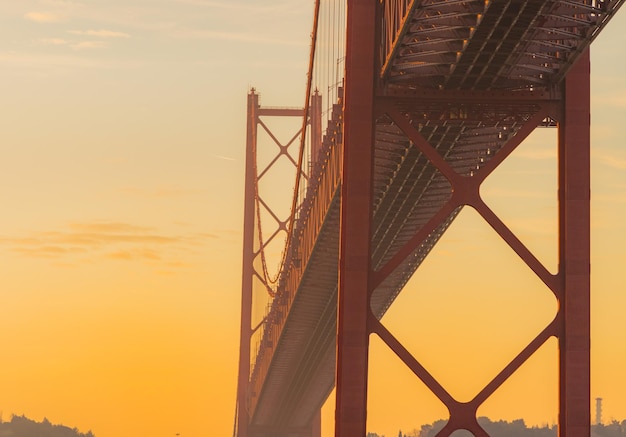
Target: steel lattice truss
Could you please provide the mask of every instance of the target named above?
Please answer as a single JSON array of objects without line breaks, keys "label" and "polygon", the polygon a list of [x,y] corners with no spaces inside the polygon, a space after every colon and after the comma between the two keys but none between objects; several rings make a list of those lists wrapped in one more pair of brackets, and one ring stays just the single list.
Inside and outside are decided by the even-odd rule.
[{"label": "steel lattice truss", "polygon": [[416,86],[441,89],[527,89],[535,87],[548,87],[560,81],[578,56],[594,39],[624,1],[618,0],[510,0],[506,1],[472,0],[468,1],[450,0],[395,0],[386,2],[385,38],[382,53],[384,64],[381,70],[383,76],[393,83],[409,83]]},{"label": "steel lattice truss", "polygon": [[[370,303],[375,317],[381,317],[463,206],[450,201],[454,190],[451,178],[482,179],[491,171],[537,126],[555,127],[563,96],[560,82],[625,0],[413,0],[389,0],[382,2],[382,23],[378,51],[380,82],[375,91],[374,153],[371,258],[375,286]],[[309,190],[301,208],[287,256],[291,261],[284,267],[250,380],[249,419],[259,436],[281,433],[303,434],[334,385],[340,190],[341,186],[343,116],[341,99],[334,106],[323,141],[322,154],[311,174]],[[415,143],[424,140],[456,176],[444,175]],[[422,243],[406,254],[406,247],[419,235]]]}]

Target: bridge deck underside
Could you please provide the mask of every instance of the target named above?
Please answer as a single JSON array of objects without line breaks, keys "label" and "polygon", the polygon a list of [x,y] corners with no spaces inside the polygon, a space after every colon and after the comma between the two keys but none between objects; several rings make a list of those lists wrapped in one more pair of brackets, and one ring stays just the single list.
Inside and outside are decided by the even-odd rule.
[{"label": "bridge deck underside", "polygon": [[415,0],[410,2],[403,21],[395,28],[390,28],[382,73],[388,82],[428,88],[445,89],[526,89],[530,87],[548,87],[560,81],[578,57],[589,45],[621,5],[623,0],[501,0],[493,1]]},{"label": "bridge deck underside", "polygon": [[[513,1],[397,0],[408,2],[407,15],[389,43],[381,73],[384,80],[383,93],[460,90],[504,90],[515,93],[551,93],[580,53],[584,51],[623,1]],[[250,412],[252,425],[269,431],[258,435],[277,435],[276,430],[293,430],[282,434],[297,434],[296,430],[308,425],[334,386],[340,192],[337,186],[335,194],[285,322],[279,341],[271,346],[272,359],[259,393],[254,393],[256,409]],[[375,271],[384,266],[430,218],[438,212],[452,194],[449,182],[425,157],[398,126],[393,115],[381,111],[376,119],[372,246],[372,265]],[[526,103],[470,102],[466,100],[431,101],[418,98],[393,100],[394,117],[403,116],[458,174],[469,178],[497,154],[501,147],[519,131],[520,127],[539,111],[539,105],[526,98]],[[426,238],[372,294],[372,312],[380,318],[459,212],[459,207]],[[545,119],[545,126],[553,126],[553,120]]]}]

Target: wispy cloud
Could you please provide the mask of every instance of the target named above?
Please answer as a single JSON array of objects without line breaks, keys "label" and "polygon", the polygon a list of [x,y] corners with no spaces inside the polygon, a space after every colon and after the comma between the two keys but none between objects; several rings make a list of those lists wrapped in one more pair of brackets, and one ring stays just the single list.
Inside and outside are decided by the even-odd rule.
[{"label": "wispy cloud", "polygon": [[56,7],[67,8],[74,8],[84,5],[81,3],[76,1],[64,0],[39,0],[41,4],[43,4]]},{"label": "wispy cloud", "polygon": [[120,222],[74,222],[67,225],[73,232],[105,233],[145,233],[153,231],[153,228],[143,226],[139,226]]},{"label": "wispy cloud", "polygon": [[98,40],[74,41],[61,38],[41,38],[38,40],[40,44],[51,46],[67,46],[76,50],[105,48],[109,45],[104,39],[113,38],[130,38],[129,34],[107,30],[89,30],[85,31],[71,30],[66,33],[81,36],[88,36],[98,38]]},{"label": "wispy cloud", "polygon": [[208,241],[218,237],[207,233],[177,234],[162,233],[155,228],[114,221],[71,222],[59,230],[31,232],[25,235],[13,237],[0,237],[0,246],[4,246],[14,253],[30,258],[72,261],[102,259],[125,261],[141,261],[153,263],[164,263],[170,267],[178,263],[185,264],[183,258]]},{"label": "wispy cloud", "polygon": [[279,13],[285,14],[290,13],[297,13],[308,12],[305,4],[291,1],[285,2],[274,2],[263,4],[254,4],[232,1],[196,0],[175,0],[179,3],[229,11],[238,12],[244,12],[252,14],[265,13],[270,13],[274,14]]},{"label": "wispy cloud", "polygon": [[177,198],[192,196],[194,196],[202,193],[202,190],[171,187],[164,187],[152,189],[145,189],[133,187],[124,187],[117,190],[121,193],[135,197],[148,198],[154,199]]},{"label": "wispy cloud", "polygon": [[141,231],[134,231],[116,230],[113,225],[110,230],[103,229],[99,231],[96,229],[74,229],[74,225],[69,225],[67,231],[49,231],[35,232],[26,237],[10,238],[0,238],[0,244],[11,244],[22,247],[36,247],[40,248],[49,247],[64,247],[67,251],[72,251],[77,248],[91,248],[93,249],[107,245],[116,244],[172,244],[180,241],[180,237],[175,237],[156,234],[147,230]]},{"label": "wispy cloud", "polygon": [[[78,55],[41,53],[7,52],[0,52],[0,64],[23,69],[30,69],[50,73],[66,73],[78,69],[107,69],[130,68],[137,68],[142,66],[143,62],[139,60],[134,60],[96,59]],[[72,47],[78,50],[82,48],[90,48],[84,46],[82,47]],[[72,46],[69,42],[67,46]],[[77,43],[73,45],[81,44]]]},{"label": "wispy cloud", "polygon": [[24,15],[25,19],[36,22],[41,23],[48,23],[57,22],[61,20],[60,16],[51,13],[39,12],[29,12]]},{"label": "wispy cloud", "polygon": [[221,155],[213,155],[216,157],[222,160],[229,161],[237,161],[233,158]]},{"label": "wispy cloud", "polygon": [[70,45],[73,49],[77,50],[88,49],[94,49],[103,48],[107,46],[107,43],[104,41],[82,41]]},{"label": "wispy cloud", "polygon": [[599,157],[600,161],[601,162],[605,165],[619,170],[626,170],[626,159],[621,159],[608,155],[603,155]]},{"label": "wispy cloud", "polygon": [[149,249],[136,249],[132,250],[125,250],[113,252],[106,254],[105,257],[110,259],[119,260],[126,260],[124,261],[133,260],[152,260],[157,261],[162,259],[160,255],[157,251]]},{"label": "wispy cloud", "polygon": [[187,29],[185,30],[179,30],[174,33],[174,35],[181,38],[198,39],[203,39],[236,42],[243,42],[251,44],[290,46],[304,47],[308,44],[301,41],[266,37],[256,34],[237,32],[228,32],[197,29]]},{"label": "wispy cloud", "polygon": [[42,38],[38,40],[40,41],[39,42],[45,45],[68,45],[69,41],[59,38]]},{"label": "wispy cloud", "polygon": [[130,36],[128,33],[121,32],[102,29],[100,30],[70,30],[66,32],[76,35],[89,36],[104,38],[129,38]]}]

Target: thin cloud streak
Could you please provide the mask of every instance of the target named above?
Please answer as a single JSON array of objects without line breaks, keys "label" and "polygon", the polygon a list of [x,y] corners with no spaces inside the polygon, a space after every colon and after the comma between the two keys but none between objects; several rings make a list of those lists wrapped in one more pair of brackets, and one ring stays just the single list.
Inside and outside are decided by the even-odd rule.
[{"label": "thin cloud streak", "polygon": [[229,157],[221,155],[213,155],[216,157],[222,160],[229,161],[236,161],[236,159]]},{"label": "thin cloud streak", "polygon": [[40,3],[46,5],[50,5],[50,6],[63,8],[70,9],[78,7],[84,6],[83,3],[75,1],[65,0],[40,0]]},{"label": "thin cloud streak", "polygon": [[121,193],[135,197],[154,199],[165,199],[180,198],[199,195],[203,193],[201,190],[193,189],[176,188],[168,187],[153,189],[149,190],[132,187],[124,187],[117,190]]},{"label": "thin cloud streak", "polygon": [[240,12],[244,12],[252,14],[265,13],[295,13],[308,12],[301,4],[294,4],[294,2],[285,2],[277,4],[276,3],[261,5],[255,5],[240,3],[234,1],[230,2],[207,0],[177,0],[178,3],[217,9]]},{"label": "thin cloud streak", "polygon": [[192,253],[208,241],[219,237],[210,233],[180,234],[173,235],[161,233],[154,228],[127,223],[108,221],[93,221],[91,222],[74,222],[67,224],[63,230],[30,232],[27,236],[11,237],[0,237],[0,246],[5,246],[12,252],[29,258],[58,259],[78,256],[82,258],[99,258],[130,261],[139,260],[155,262],[182,263],[177,257],[182,253],[187,254]]},{"label": "thin cloud streak", "polygon": [[122,32],[113,31],[107,30],[101,29],[103,30],[89,30],[85,31],[77,30],[70,30],[66,33],[77,35],[86,36],[92,36],[104,38],[129,38],[130,36],[129,34]]},{"label": "thin cloud streak", "polygon": [[181,38],[198,39],[204,39],[221,41],[242,42],[251,44],[272,45],[284,46],[305,47],[309,44],[298,41],[272,38],[263,37],[259,35],[255,34],[232,32],[224,32],[208,30],[180,30],[175,32],[174,35]]},{"label": "thin cloud streak", "polygon": [[145,233],[154,231],[154,228],[129,224],[120,222],[74,222],[67,225],[71,230],[77,232],[86,232],[109,233]]},{"label": "thin cloud streak", "polygon": [[80,68],[114,69],[125,68],[136,68],[142,66],[144,62],[138,61],[126,61],[91,59],[80,56],[66,55],[55,55],[34,53],[0,52],[0,65],[9,65],[13,67],[24,68],[34,68],[47,70],[51,70],[59,68],[67,68],[71,69]]},{"label": "thin cloud streak", "polygon": [[107,43],[103,41],[84,41],[69,45],[75,50],[104,48],[107,47]]},{"label": "thin cloud streak", "polygon": [[626,160],[624,159],[615,158],[615,157],[607,155],[604,155],[599,157],[600,161],[601,162],[607,166],[608,166],[615,169],[622,170],[626,170]]},{"label": "thin cloud streak", "polygon": [[163,258],[156,251],[148,249],[141,249],[137,250],[127,250],[112,252],[105,255],[105,258],[116,260],[120,260],[127,261],[140,259],[157,261],[161,260]]},{"label": "thin cloud streak", "polygon": [[49,45],[68,45],[69,41],[59,38],[43,38],[39,39],[40,44]]},{"label": "thin cloud streak", "polygon": [[60,17],[57,15],[49,13],[35,12],[29,12],[24,14],[24,18],[30,21],[41,23],[51,23],[60,21]]}]

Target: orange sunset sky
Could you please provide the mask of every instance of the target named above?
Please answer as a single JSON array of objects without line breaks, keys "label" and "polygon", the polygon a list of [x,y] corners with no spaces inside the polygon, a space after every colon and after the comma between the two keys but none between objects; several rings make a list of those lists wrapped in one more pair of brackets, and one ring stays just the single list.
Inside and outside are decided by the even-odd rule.
[{"label": "orange sunset sky", "polygon": [[[314,0],[0,0],[0,335],[2,347],[0,374],[0,411],[5,421],[14,413],[92,431],[98,437],[231,435],[234,417],[240,298],[246,95],[251,85],[261,91],[263,105],[302,107]],[[450,391],[461,400],[468,399],[552,319],[557,307],[549,292],[469,208],[462,213],[386,315],[385,323]],[[621,11],[595,43],[592,52],[592,317],[592,397],[604,397],[604,420],[626,419],[626,274],[626,231],[626,147],[622,131],[626,114],[626,11]],[[551,270],[556,266],[556,131],[540,130],[524,143],[483,186],[485,200]],[[369,430],[392,436],[445,416],[445,411],[376,338],[372,339]],[[525,418],[530,425],[556,422],[556,345],[551,341],[479,411],[495,419]],[[332,435],[332,404],[324,408],[324,437]]]}]

